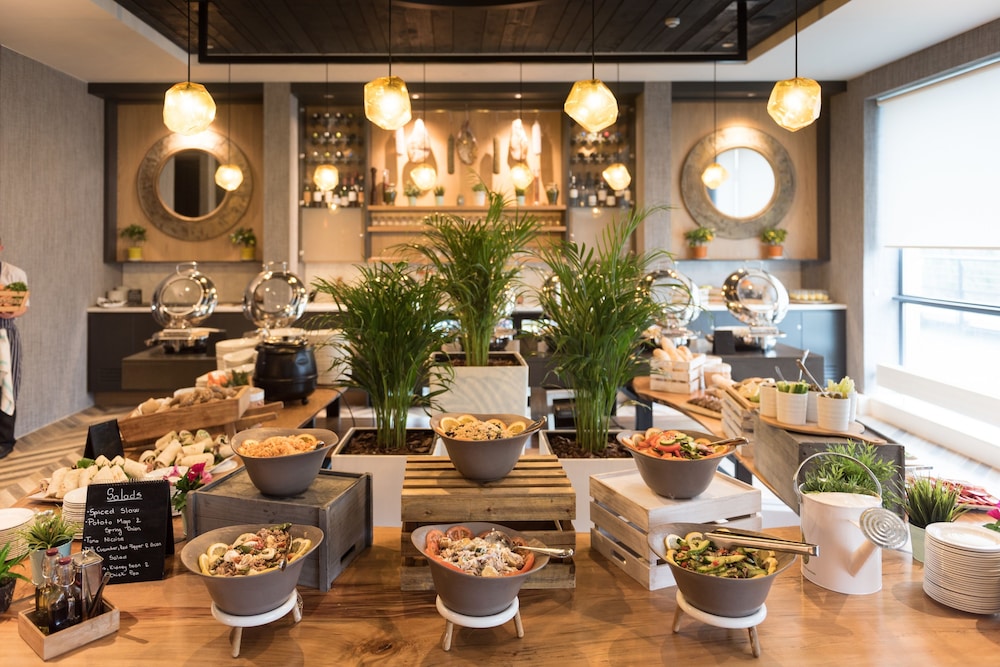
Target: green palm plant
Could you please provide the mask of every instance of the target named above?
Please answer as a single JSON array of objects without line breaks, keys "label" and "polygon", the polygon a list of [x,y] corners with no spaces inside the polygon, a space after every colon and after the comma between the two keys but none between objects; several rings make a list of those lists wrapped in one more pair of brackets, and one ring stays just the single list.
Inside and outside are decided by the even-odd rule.
[{"label": "green palm plant", "polygon": [[[416,394],[418,383],[432,372],[431,356],[453,337],[440,325],[442,304],[439,288],[433,281],[414,279],[412,269],[404,263],[383,263],[358,267],[361,276],[353,283],[316,279],[313,284],[317,292],[329,295],[341,311],[315,318],[320,328],[337,328],[341,330],[349,357],[346,385],[364,390],[368,393],[376,421],[376,437],[378,445],[391,449],[400,449],[405,445],[408,409],[414,405],[428,405],[441,390],[423,395]],[[446,388],[448,377],[439,377],[438,382]]]},{"label": "green palm plant", "polygon": [[587,451],[598,454],[606,449],[612,414],[618,390],[635,375],[639,366],[643,332],[659,313],[659,308],[643,285],[643,280],[654,262],[668,255],[663,250],[637,254],[630,249],[632,235],[651,210],[632,210],[625,217],[617,219],[605,229],[595,249],[568,241],[541,246],[534,254],[551,269],[560,286],[558,290],[537,289],[537,298],[547,320],[543,330],[553,348],[552,357],[558,374],[574,391],[574,414],[577,444]]},{"label": "green palm plant", "polygon": [[508,317],[515,298],[514,288],[522,267],[519,258],[524,257],[529,245],[538,235],[538,223],[535,216],[508,214],[508,204],[500,194],[490,191],[488,208],[484,217],[471,220],[455,214],[434,214],[427,219],[428,228],[421,241],[402,246],[434,267],[434,279],[448,299],[447,307],[460,326],[460,336],[466,355],[466,363],[470,366],[487,366],[489,361],[489,347],[497,324],[503,317]]}]

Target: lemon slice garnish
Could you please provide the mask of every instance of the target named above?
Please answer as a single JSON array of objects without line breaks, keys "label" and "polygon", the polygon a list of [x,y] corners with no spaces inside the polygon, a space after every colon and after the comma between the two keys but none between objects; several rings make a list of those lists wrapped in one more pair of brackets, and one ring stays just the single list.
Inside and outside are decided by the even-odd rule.
[{"label": "lemon slice garnish", "polygon": [[528,426],[522,421],[516,421],[507,426],[507,430],[510,435],[516,435],[522,433]]},{"label": "lemon slice garnish", "polygon": [[201,573],[206,575],[210,575],[209,567],[211,559],[207,554],[201,554],[198,561]]},{"label": "lemon slice garnish", "polygon": [[213,543],[204,553],[211,558],[222,558],[229,549],[228,545],[224,543]]},{"label": "lemon slice garnish", "polygon": [[439,425],[440,430],[444,432],[448,432],[456,428],[462,424],[457,418],[453,417],[445,417],[440,420]]},{"label": "lemon slice garnish", "polygon": [[502,430],[506,429],[506,426],[503,421],[497,418],[487,419],[486,423],[495,425]]},{"label": "lemon slice garnish", "polygon": [[478,421],[478,419],[469,414],[464,414],[456,418],[460,425],[461,424],[473,423]]}]

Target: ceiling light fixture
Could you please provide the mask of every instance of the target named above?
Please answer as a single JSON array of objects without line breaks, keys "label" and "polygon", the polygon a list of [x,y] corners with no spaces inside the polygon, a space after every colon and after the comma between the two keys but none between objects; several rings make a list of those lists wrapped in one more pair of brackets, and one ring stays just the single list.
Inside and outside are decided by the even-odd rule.
[{"label": "ceiling light fixture", "polygon": [[[630,173],[626,165],[620,161],[620,153],[616,155],[616,162],[610,165],[602,171],[602,175],[603,179],[616,194],[623,191],[630,185],[632,178]],[[620,62],[616,66],[616,75],[618,92],[620,95]]]},{"label": "ceiling light fixture", "polygon": [[191,29],[190,2],[186,2],[187,8],[187,80],[171,87],[164,95],[163,119],[165,126],[173,132],[188,136],[200,133],[208,129],[216,115],[216,103],[203,85],[191,82]]},{"label": "ceiling light fixture", "polygon": [[407,124],[412,116],[410,98],[405,82],[400,78],[392,75],[392,0],[388,0],[388,43],[388,76],[376,78],[364,85],[364,97],[365,115],[373,123],[386,130],[393,131]]},{"label": "ceiling light fixture", "polygon": [[717,189],[725,182],[728,177],[728,171],[718,162],[718,133],[717,102],[717,62],[713,62],[713,162],[706,167],[701,177],[703,184],[710,189]]},{"label": "ceiling light fixture", "polygon": [[575,82],[564,104],[564,111],[588,132],[597,132],[614,123],[618,116],[618,105],[614,95],[603,82],[596,78],[596,0],[592,0],[592,23],[591,27],[592,37],[592,79]]},{"label": "ceiling light fixture", "polygon": [[232,113],[233,111],[231,81],[231,63],[227,67],[227,90],[229,97],[227,116],[227,148],[226,163],[219,166],[215,173],[215,183],[228,192],[236,191],[243,182],[244,176],[241,168],[232,161],[231,138]]},{"label": "ceiling light fixture", "polygon": [[516,162],[510,169],[511,179],[516,190],[524,191],[534,182],[534,174],[525,161],[530,149],[530,144],[523,126],[523,64],[519,63],[519,90],[516,96],[518,100],[518,114],[516,119],[512,122],[510,140],[510,151]]},{"label": "ceiling light fixture", "polygon": [[426,127],[426,102],[427,98],[426,77],[426,62],[423,66],[423,82],[421,118],[416,121],[423,125],[420,141],[421,141],[420,151],[421,161],[411,172],[410,177],[414,184],[424,193],[434,187],[437,181],[436,169],[431,165],[427,164],[426,159],[430,151],[430,141],[429,132]]},{"label": "ceiling light fixture", "polygon": [[785,129],[794,132],[811,124],[819,117],[821,108],[821,87],[815,80],[798,77],[798,4],[796,0],[794,7],[795,17],[794,26],[795,78],[776,82],[773,88],[767,106],[768,113],[777,124]]},{"label": "ceiling light fixture", "polygon": [[[313,181],[317,188],[322,192],[328,192],[334,189],[339,183],[339,170],[332,164],[324,163],[317,166],[314,171],[313,177]],[[329,63],[325,64],[326,72],[326,80],[324,97],[326,104],[326,112],[325,116],[328,120],[330,117],[329,109],[331,96],[329,92]]]}]

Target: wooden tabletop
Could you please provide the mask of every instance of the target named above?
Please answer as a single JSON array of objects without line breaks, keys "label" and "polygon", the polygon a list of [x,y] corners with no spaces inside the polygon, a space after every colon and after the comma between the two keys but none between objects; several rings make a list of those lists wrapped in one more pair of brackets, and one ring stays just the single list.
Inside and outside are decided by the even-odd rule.
[{"label": "wooden tabletop", "polygon": [[[265,626],[244,629],[240,657],[230,657],[229,630],[211,616],[209,597],[201,580],[183,570],[179,556],[168,558],[169,573],[163,581],[111,585],[105,594],[122,612],[119,632],[52,660],[50,664],[95,665],[347,665],[370,664],[401,665],[660,665],[950,665],[993,664],[1000,635],[1000,618],[962,613],[934,602],[922,592],[922,566],[904,552],[883,552],[883,590],[868,596],[848,596],[828,591],[802,578],[797,562],[778,577],[767,601],[767,618],[757,627],[763,656],[753,659],[746,630],[721,630],[684,617],[678,634],[672,632],[676,588],[648,591],[590,547],[589,534],[578,534],[576,589],[523,590],[519,598],[525,636],[517,639],[513,622],[492,629],[456,629],[450,652],[443,651],[441,641],[445,623],[434,607],[434,592],[400,592],[400,533],[398,528],[375,528],[374,545],[355,560],[326,593],[299,587],[304,600],[303,620],[297,626],[290,615]],[[4,665],[44,664],[18,636],[16,612],[32,604],[29,585],[19,584],[13,609],[0,618],[0,643],[4,648]],[[775,535],[798,538],[797,528],[772,530]]]}]

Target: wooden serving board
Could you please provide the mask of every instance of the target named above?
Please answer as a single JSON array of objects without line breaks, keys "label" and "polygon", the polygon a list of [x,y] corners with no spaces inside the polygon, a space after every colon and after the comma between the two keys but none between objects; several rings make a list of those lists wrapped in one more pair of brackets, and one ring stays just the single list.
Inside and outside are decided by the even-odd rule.
[{"label": "wooden serving board", "polygon": [[856,421],[851,423],[847,431],[843,432],[833,431],[820,428],[816,423],[807,423],[803,425],[798,425],[786,424],[779,421],[775,418],[760,415],[760,420],[770,425],[793,432],[818,435],[834,436],[861,440],[875,444],[885,444],[887,441],[880,437],[869,435],[865,435],[865,429],[864,425]]},{"label": "wooden serving board", "polygon": [[235,397],[191,406],[162,411],[150,415],[133,417],[118,420],[118,424],[122,439],[127,449],[160,437],[172,430],[185,429],[191,430],[221,426],[226,426],[235,432],[235,424],[246,411],[249,405],[249,387],[243,387]]},{"label": "wooden serving board", "polygon": [[694,404],[693,404],[688,401],[683,403],[682,409],[690,412],[721,420],[722,419],[722,415],[721,411],[714,411],[704,407]]}]

